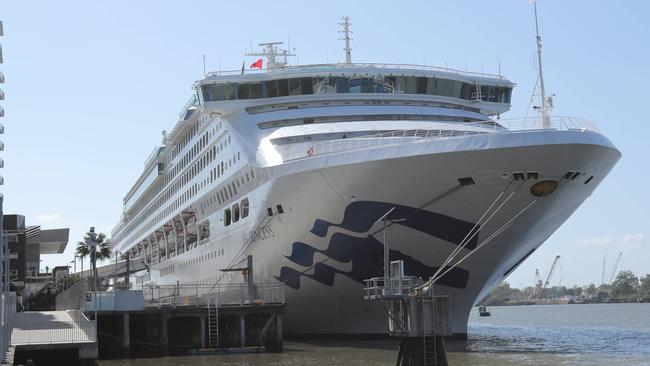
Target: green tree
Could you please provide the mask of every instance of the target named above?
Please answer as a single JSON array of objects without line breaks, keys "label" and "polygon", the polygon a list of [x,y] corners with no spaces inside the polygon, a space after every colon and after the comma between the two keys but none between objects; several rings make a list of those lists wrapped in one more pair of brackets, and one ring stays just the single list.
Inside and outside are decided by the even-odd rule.
[{"label": "green tree", "polygon": [[105,234],[101,233],[97,234],[94,233],[94,228],[90,228],[92,230],[84,235],[83,241],[78,242],[76,250],[77,256],[81,258],[89,257],[91,262],[93,274],[95,281],[95,289],[98,287],[96,262],[104,260],[109,258],[111,254],[111,250]]},{"label": "green tree", "polygon": [[612,284],[612,293],[613,297],[620,298],[628,298],[634,296],[637,292],[639,285],[639,279],[633,272],[628,270],[629,271],[621,271],[617,276],[615,280]]},{"label": "green tree", "polygon": [[588,285],[588,287],[586,289],[586,293],[590,296],[597,293],[597,289],[595,284],[591,283],[593,284]]},{"label": "green tree", "polygon": [[519,295],[519,290],[515,289],[512,289],[508,283],[504,281],[499,284],[488,296],[487,298],[482,301],[482,304],[490,306],[493,305],[501,305],[515,299]]},{"label": "green tree", "polygon": [[641,277],[638,292],[639,297],[642,298],[650,298],[650,274],[647,274],[643,277]]}]

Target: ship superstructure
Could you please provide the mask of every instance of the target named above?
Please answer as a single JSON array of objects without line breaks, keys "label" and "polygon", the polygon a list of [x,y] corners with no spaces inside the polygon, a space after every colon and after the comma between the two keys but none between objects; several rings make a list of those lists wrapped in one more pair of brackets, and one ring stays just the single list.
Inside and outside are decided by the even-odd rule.
[{"label": "ship superstructure", "polygon": [[[125,197],[122,219],[112,232],[113,248],[144,259],[150,268],[149,281],[158,285],[197,284],[204,292],[219,282],[238,280],[238,274],[218,270],[231,267],[250,254],[255,258],[255,278],[287,285],[287,333],[377,333],[385,331],[385,312],[362,301],[363,279],[383,275],[382,227],[376,221],[391,209],[390,218],[401,220],[390,226],[390,258],[404,260],[406,274],[426,278],[444,271],[435,293],[451,295],[454,306],[453,331],[463,336],[470,307],[528,257],[591,193],[621,155],[591,123],[576,118],[550,117],[511,120],[500,118],[509,108],[514,84],[504,77],[427,66],[351,63],[348,34],[346,34],[346,63],[290,66],[278,43],[264,43],[267,69],[210,73],[193,85],[194,93],[180,113],[178,122],[146,161],[143,172]],[[444,262],[453,252],[467,253],[482,251],[454,267]]]}]

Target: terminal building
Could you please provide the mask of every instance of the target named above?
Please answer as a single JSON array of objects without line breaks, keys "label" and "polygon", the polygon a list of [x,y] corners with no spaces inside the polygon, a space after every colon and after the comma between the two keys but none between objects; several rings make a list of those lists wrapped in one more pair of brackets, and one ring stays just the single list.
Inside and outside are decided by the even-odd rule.
[{"label": "terminal building", "polygon": [[9,258],[9,278],[11,291],[17,292],[18,296],[26,299],[37,292],[47,284],[54,281],[54,271],[41,271],[41,254],[60,254],[64,252],[69,240],[69,228],[43,229],[39,226],[26,225],[25,216],[16,214],[3,215],[3,227],[8,242]]}]

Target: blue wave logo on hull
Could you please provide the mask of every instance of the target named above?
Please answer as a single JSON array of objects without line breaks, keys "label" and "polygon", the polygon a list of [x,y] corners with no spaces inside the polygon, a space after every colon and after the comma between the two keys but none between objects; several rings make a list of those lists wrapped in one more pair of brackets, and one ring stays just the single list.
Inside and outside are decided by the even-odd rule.
[{"label": "blue wave logo on hull", "polygon": [[[336,224],[317,218],[310,232],[320,237],[325,237],[330,227],[339,227],[346,230],[362,233],[368,232],[373,224],[391,209],[396,208],[386,217],[390,219],[407,219],[396,223],[458,245],[472,229],[476,224],[448,216],[417,208],[384,202],[368,201],[355,201],[346,207],[342,223]],[[479,235],[475,235],[465,246],[469,249],[475,249]],[[481,228],[477,226],[475,232]]]},{"label": "blue wave logo on hull", "polygon": [[[341,233],[334,233],[331,238],[327,249],[321,250],[303,242],[293,242],[291,254],[285,258],[302,267],[314,267],[305,272],[284,265],[276,279],[293,289],[299,289],[301,277],[306,277],[328,286],[333,286],[336,274],[340,274],[362,284],[365,279],[383,276],[383,244],[370,235],[363,237],[356,237]],[[377,220],[395,206],[388,219],[407,218],[399,224],[458,245],[467,234],[474,227],[472,223],[424,210],[390,203],[367,201],[356,201],[346,207],[343,222],[335,224],[317,218],[310,232],[320,237],[325,237],[330,227],[338,227],[351,231],[363,233],[367,232]],[[390,259],[404,261],[406,275],[428,278],[436,272],[439,267],[431,267],[397,250],[390,250]],[[455,267],[439,280],[439,285],[462,289],[466,287],[470,272]],[[329,259],[344,263],[352,263],[351,271],[342,271],[326,264]],[[329,258],[314,265],[314,256],[317,252]],[[477,236],[467,244],[467,249],[476,248]]]}]

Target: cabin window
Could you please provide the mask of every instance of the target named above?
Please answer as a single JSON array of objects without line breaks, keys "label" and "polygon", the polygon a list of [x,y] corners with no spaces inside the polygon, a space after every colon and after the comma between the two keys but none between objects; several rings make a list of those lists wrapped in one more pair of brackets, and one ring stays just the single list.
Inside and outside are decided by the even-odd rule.
[{"label": "cabin window", "polygon": [[250,84],[246,83],[239,83],[238,86],[238,98],[241,99],[249,99],[250,97]]},{"label": "cabin window", "polygon": [[249,202],[248,198],[243,198],[240,204],[241,212],[241,217],[244,218],[248,216],[249,212]]},{"label": "cabin window", "polygon": [[228,208],[227,207],[224,211],[224,224],[225,226],[229,226],[231,223],[231,210]]},{"label": "cabin window", "polygon": [[313,94],[313,83],[312,78],[301,78],[301,90],[303,95],[312,94]]},{"label": "cabin window", "polygon": [[253,99],[261,98],[262,96],[262,84],[258,82],[259,83],[251,83],[250,86],[250,98]]},{"label": "cabin window", "polygon": [[289,86],[288,79],[279,79],[281,80],[276,80],[277,82],[277,93],[278,97],[287,96],[289,95]]},{"label": "cabin window", "polygon": [[[263,82],[210,84],[202,85],[201,90],[204,101],[218,101],[238,99],[248,99],[281,97],[291,95],[329,94],[340,93],[376,93],[421,94],[443,96],[470,100],[476,96],[476,83],[446,79],[411,76],[389,76],[376,75],[367,77],[325,76],[271,80]],[[512,88],[505,86],[481,85],[481,99],[488,102],[510,103]]]},{"label": "cabin window", "polygon": [[224,99],[227,100],[232,100],[237,99],[236,96],[236,87],[235,89],[236,84],[232,83],[226,83],[224,86]]},{"label": "cabin window", "polygon": [[404,93],[406,93],[406,78],[404,77],[396,77],[395,80],[394,88],[394,92],[399,94]]},{"label": "cabin window", "polygon": [[313,93],[316,94],[325,94],[326,92],[326,78],[313,78]]},{"label": "cabin window", "polygon": [[267,93],[267,97],[271,98],[272,97],[276,97],[278,96],[276,82],[275,80],[269,80],[271,81],[266,81],[265,84]]},{"label": "cabin window", "polygon": [[418,79],[417,94],[426,94],[427,88],[427,83],[428,78],[424,77],[420,77],[416,79]]},{"label": "cabin window", "polygon": [[233,223],[238,221],[240,217],[240,210],[239,205],[240,204],[236,203],[232,206],[232,221]]},{"label": "cabin window", "polygon": [[411,94],[417,94],[418,90],[418,78],[416,77],[406,77],[406,93]]},{"label": "cabin window", "polygon": [[295,79],[289,79],[289,94],[292,95],[301,95],[301,82],[300,84],[301,79],[297,78],[293,78]]}]

